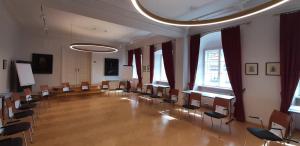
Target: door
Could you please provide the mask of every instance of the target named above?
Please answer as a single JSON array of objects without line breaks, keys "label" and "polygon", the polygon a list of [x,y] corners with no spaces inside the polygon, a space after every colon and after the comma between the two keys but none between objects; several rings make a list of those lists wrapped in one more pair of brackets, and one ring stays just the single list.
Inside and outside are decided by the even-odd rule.
[{"label": "door", "polygon": [[90,82],[91,70],[91,54],[89,53],[82,52],[76,51],[66,48],[62,50],[62,58],[63,62],[62,69],[62,82],[68,82],[73,85],[79,85],[82,81],[86,81]]}]

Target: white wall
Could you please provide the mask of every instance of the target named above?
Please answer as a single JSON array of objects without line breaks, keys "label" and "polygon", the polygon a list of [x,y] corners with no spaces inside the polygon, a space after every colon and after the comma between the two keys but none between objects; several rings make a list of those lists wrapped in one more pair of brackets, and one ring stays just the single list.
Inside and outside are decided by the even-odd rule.
[{"label": "white wall", "polygon": [[[262,117],[264,121],[264,124],[268,124],[268,122],[271,112],[275,109],[280,109],[280,101],[281,103],[280,94],[280,76],[265,76],[265,62],[280,62],[279,53],[279,17],[271,15],[261,15],[251,19],[251,23],[246,25],[241,25],[241,32],[242,54],[242,59],[243,87],[247,89],[244,94],[244,100],[245,110],[247,121],[256,122],[248,118],[248,116],[253,115]],[[245,63],[259,63],[259,75],[245,75],[244,71],[245,69]],[[192,29],[189,33],[194,34],[216,29],[216,27],[209,27],[211,28],[199,29]],[[218,26],[222,28],[222,26]],[[299,123],[300,121],[296,121]],[[296,125],[300,126],[300,124]]]},{"label": "white wall", "polygon": [[[19,27],[12,17],[8,12],[2,0],[0,2],[0,21],[1,19],[0,28],[0,93],[10,92],[9,91],[9,81],[10,81],[9,77],[10,63],[13,58],[14,58],[15,54],[15,50],[19,48],[20,47],[19,42]],[[7,69],[3,70],[2,64],[3,59],[7,60],[8,65]]]},{"label": "white wall", "polygon": [[62,70],[62,48],[67,47],[68,42],[67,44],[64,39],[60,38],[55,38],[51,37],[46,39],[42,36],[36,35],[29,32],[27,32],[23,31],[22,35],[21,40],[22,47],[18,49],[18,53],[16,53],[16,57],[15,58],[16,60],[20,60],[31,61],[32,59],[32,53],[49,54],[53,55],[53,73],[51,74],[34,74],[34,76],[36,83],[33,87],[33,91],[40,91],[39,86],[45,84],[51,86],[57,86],[61,84]]},{"label": "white wall", "polygon": [[[120,50],[116,53],[108,54],[100,54],[94,53],[92,54],[91,71],[91,79],[92,84],[96,84],[99,83],[104,80],[123,80],[126,75],[125,74],[122,70],[123,65],[127,65],[127,53],[126,49],[122,47],[122,48],[118,49]],[[106,58],[110,58],[119,59],[119,76],[104,76],[104,59]]]},{"label": "white wall", "polygon": [[[259,63],[259,76],[243,75],[243,85],[246,90],[244,94],[245,111],[247,116],[252,115],[262,116],[266,125],[272,110],[280,108],[280,76],[265,76],[265,62],[279,62],[279,17],[269,16],[262,16],[254,19],[251,24],[243,26],[241,30],[242,52],[242,63]],[[243,71],[245,69],[243,65]]]}]

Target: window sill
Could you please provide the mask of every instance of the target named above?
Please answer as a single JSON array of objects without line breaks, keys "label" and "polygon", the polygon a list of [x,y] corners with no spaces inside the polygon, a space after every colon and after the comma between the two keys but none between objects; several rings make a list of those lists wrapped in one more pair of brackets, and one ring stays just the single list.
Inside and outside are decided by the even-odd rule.
[{"label": "window sill", "polygon": [[294,113],[300,113],[300,106],[297,106],[294,105],[290,106],[290,107],[288,111]]},{"label": "window sill", "polygon": [[219,89],[223,90],[232,91],[232,88],[221,87],[213,86],[208,86],[200,85],[196,85],[199,87],[210,88],[215,89]]}]

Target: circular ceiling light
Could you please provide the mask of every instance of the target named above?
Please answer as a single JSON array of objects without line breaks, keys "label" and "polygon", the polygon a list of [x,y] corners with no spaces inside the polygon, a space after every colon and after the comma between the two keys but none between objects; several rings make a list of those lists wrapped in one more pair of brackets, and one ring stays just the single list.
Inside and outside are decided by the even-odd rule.
[{"label": "circular ceiling light", "polygon": [[74,43],[70,45],[70,49],[72,49],[78,51],[86,52],[97,53],[112,53],[119,52],[117,51],[119,50],[114,47],[106,45],[90,43]]},{"label": "circular ceiling light", "polygon": [[147,18],[162,24],[177,26],[204,26],[218,24],[222,23],[229,22],[240,19],[255,15],[271,9],[285,3],[289,1],[290,0],[272,0],[256,6],[252,8],[247,9],[233,14],[218,18],[214,18],[205,20],[189,20],[187,21],[170,19],[156,15],[145,8],[139,1],[140,0],[131,0],[131,1],[133,5],[137,10],[140,13]]}]

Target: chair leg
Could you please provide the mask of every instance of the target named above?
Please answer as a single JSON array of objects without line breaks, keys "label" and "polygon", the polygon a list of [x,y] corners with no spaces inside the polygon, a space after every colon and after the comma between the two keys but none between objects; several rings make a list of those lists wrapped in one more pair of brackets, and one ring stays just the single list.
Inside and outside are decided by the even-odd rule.
[{"label": "chair leg", "polygon": [[33,126],[34,125],[36,128],[36,121],[35,123],[34,115],[32,115]]},{"label": "chair leg", "polygon": [[31,130],[28,130],[30,137],[30,142],[33,143],[33,140]]},{"label": "chair leg", "polygon": [[25,145],[26,146],[27,146],[27,141],[26,136],[24,131],[22,132]]},{"label": "chair leg", "polygon": [[222,118],[220,121],[220,128],[222,128]]},{"label": "chair leg", "polygon": [[213,127],[213,120],[211,116],[211,127]]}]

